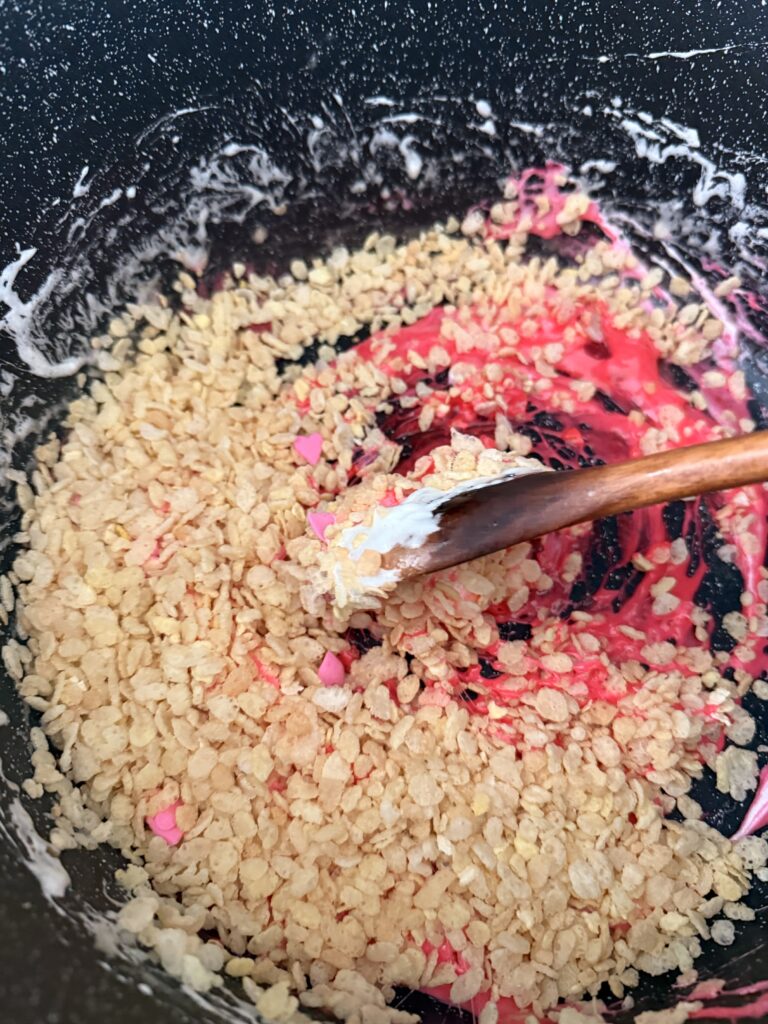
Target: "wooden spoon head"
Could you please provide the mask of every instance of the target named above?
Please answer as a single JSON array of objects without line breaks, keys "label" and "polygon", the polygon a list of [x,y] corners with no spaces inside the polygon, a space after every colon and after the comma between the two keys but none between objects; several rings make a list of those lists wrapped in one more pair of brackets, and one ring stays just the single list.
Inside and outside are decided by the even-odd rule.
[{"label": "wooden spoon head", "polygon": [[387,553],[386,566],[400,571],[404,578],[449,567],[575,524],[628,512],[650,505],[767,480],[768,476],[768,430],[662,452],[608,466],[594,466],[571,471],[529,473],[505,480],[485,483],[474,490],[465,490],[433,508],[439,524],[421,548],[409,550],[398,547]]},{"label": "wooden spoon head", "polygon": [[383,567],[395,570],[405,579],[451,567],[540,535],[543,531],[540,526],[542,509],[548,504],[554,478],[559,474],[543,471],[489,484],[453,497],[435,508],[435,515],[439,520],[437,528],[419,548],[395,547],[383,556]]}]

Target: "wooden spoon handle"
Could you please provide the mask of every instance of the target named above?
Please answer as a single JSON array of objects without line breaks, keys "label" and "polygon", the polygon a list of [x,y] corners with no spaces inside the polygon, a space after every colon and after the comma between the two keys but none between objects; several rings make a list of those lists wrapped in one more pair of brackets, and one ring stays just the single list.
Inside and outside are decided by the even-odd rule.
[{"label": "wooden spoon handle", "polygon": [[530,474],[461,495],[440,508],[442,514],[438,532],[418,551],[406,552],[398,549],[396,559],[405,577],[448,567],[569,526],[656,504],[768,480],[768,430],[747,435],[663,452],[617,464],[563,472]]},{"label": "wooden spoon handle", "polygon": [[567,506],[561,506],[562,525],[613,515],[648,506],[768,480],[768,430],[747,435],[671,450],[617,464],[590,468],[576,473],[569,481],[562,479]]}]

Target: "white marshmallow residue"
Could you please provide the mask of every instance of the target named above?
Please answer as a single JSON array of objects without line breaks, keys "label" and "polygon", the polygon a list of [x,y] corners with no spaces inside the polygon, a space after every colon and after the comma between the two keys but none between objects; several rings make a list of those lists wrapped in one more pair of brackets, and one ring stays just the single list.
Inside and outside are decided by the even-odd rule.
[{"label": "white marshmallow residue", "polygon": [[389,552],[398,546],[410,549],[420,547],[438,528],[441,516],[435,510],[454,493],[459,493],[459,488],[446,492],[428,486],[412,492],[398,505],[390,507],[380,507],[375,510],[372,523],[356,525],[343,531],[337,543],[348,549],[353,558],[359,559],[365,550],[371,550],[383,554]]},{"label": "white marshmallow residue", "polygon": [[[442,516],[438,509],[451,499],[486,486],[499,484],[522,475],[546,471],[546,467],[531,458],[526,464],[508,468],[496,477],[487,476],[471,479],[445,491],[428,486],[414,491],[396,506],[376,508],[371,524],[359,524],[343,530],[335,542],[336,546],[345,548],[353,560],[358,561],[366,551],[374,551],[383,555],[397,548],[414,549],[421,547],[439,528]],[[340,568],[336,567],[334,571],[337,596],[344,593],[346,600],[341,603],[361,604],[367,596],[381,595],[393,589],[402,577],[397,569],[381,569],[373,575],[358,575],[355,586],[343,585]]]},{"label": "white marshmallow residue", "polygon": [[9,817],[14,826],[14,834],[23,846],[26,854],[25,862],[39,882],[43,893],[49,900],[58,899],[64,896],[71,881],[70,876],[59,859],[50,853],[46,842],[38,833],[30,816],[19,800],[14,800],[9,809]]},{"label": "white marshmallow residue", "polygon": [[37,249],[33,247],[22,249],[17,246],[18,258],[0,270],[0,305],[8,308],[0,318],[0,327],[9,332],[16,340],[17,354],[38,377],[49,378],[68,376],[77,372],[84,363],[84,358],[72,357],[56,362],[47,356],[44,344],[38,344],[34,337],[33,324],[38,311],[51,295],[60,280],[61,272],[57,270],[52,271],[34,295],[29,300],[23,300],[14,288],[18,274],[37,253]]}]

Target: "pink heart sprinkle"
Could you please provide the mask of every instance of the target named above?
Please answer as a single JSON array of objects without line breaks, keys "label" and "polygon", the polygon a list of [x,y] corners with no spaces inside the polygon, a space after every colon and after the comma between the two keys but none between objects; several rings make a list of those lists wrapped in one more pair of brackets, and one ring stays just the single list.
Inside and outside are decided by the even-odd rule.
[{"label": "pink heart sprinkle", "polygon": [[161,830],[166,831],[176,826],[175,811],[172,807],[170,807],[157,813],[153,819],[154,825]]},{"label": "pink heart sprinkle", "polygon": [[307,515],[307,519],[310,527],[315,534],[321,541],[325,541],[325,533],[328,527],[333,524],[336,520],[334,515],[330,513],[310,511]]},{"label": "pink heart sprinkle", "polygon": [[294,447],[297,453],[307,461],[310,465],[315,466],[320,460],[323,443],[323,436],[319,433],[314,433],[309,435],[297,437],[294,442]]},{"label": "pink heart sprinkle", "polygon": [[181,801],[177,801],[153,815],[146,818],[147,823],[152,832],[165,840],[168,845],[175,846],[180,842],[184,834],[176,824],[176,809],[181,806]]},{"label": "pink heart sprinkle", "polygon": [[319,677],[324,686],[339,686],[344,684],[346,674],[344,666],[338,657],[333,653],[329,651],[325,654],[318,671]]}]

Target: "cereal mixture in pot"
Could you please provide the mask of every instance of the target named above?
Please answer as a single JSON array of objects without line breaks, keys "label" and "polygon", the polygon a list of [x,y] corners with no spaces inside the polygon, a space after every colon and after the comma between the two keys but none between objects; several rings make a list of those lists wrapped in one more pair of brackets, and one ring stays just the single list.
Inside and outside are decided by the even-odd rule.
[{"label": "cereal mixture in pot", "polygon": [[[441,489],[533,459],[555,471],[638,455],[753,429],[743,375],[732,362],[722,323],[690,296],[687,282],[646,270],[604,226],[592,204],[553,167],[509,183],[502,201],[403,243],[373,234],[355,254],[339,249],[274,280],[237,265],[211,294],[183,273],[173,295],[127,311],[95,343],[100,376],[69,409],[66,438],[42,445],[31,480],[18,476],[22,549],[0,590],[5,615],[16,610],[18,636],[3,649],[4,663],[39,718],[28,795],[55,794],[54,847],[114,845],[131,861],[118,877],[132,895],[119,921],[176,976],[202,991],[236,977],[265,1019],[289,1023],[314,1007],[361,1024],[403,1024],[416,1018],[389,1005],[396,986],[424,990],[474,1011],[482,1024],[545,1017],[575,1024],[579,1003],[602,990],[627,998],[642,972],[690,971],[706,940],[728,944],[752,911],[742,902],[755,871],[765,876],[768,844],[754,836],[731,842],[706,823],[688,788],[710,766],[723,793],[742,800],[756,785],[755,725],[739,703],[766,665],[765,493],[758,486],[581,526],[400,586],[362,607],[333,601],[322,584],[337,532],[367,509],[396,505],[418,485]],[[337,343],[364,329],[368,340],[340,354]],[[299,364],[303,349],[320,339],[317,361]]]}]

